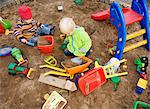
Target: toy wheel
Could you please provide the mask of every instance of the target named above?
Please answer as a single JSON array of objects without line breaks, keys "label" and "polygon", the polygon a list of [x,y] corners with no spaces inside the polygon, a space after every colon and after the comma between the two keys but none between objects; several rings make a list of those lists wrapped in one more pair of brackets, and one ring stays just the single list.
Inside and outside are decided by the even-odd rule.
[{"label": "toy wheel", "polygon": [[148,65],[148,57],[142,57],[140,58],[141,60],[145,65],[146,68]]},{"label": "toy wheel", "polygon": [[142,67],[141,70],[142,72],[146,72],[146,67]]}]

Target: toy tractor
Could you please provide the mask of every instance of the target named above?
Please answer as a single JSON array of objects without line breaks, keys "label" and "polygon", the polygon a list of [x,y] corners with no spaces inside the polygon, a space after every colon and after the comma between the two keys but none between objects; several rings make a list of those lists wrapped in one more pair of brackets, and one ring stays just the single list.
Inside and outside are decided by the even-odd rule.
[{"label": "toy tractor", "polygon": [[36,71],[34,69],[25,67],[19,66],[15,63],[10,63],[8,67],[8,74],[13,75],[19,75],[19,74],[26,77],[30,79],[32,79],[30,76],[33,71]]}]

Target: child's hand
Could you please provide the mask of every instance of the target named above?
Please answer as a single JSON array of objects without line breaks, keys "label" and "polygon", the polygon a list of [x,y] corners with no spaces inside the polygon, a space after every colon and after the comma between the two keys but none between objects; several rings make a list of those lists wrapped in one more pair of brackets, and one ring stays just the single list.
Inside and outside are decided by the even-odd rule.
[{"label": "child's hand", "polygon": [[62,34],[59,36],[61,40],[64,40],[66,37],[66,35],[64,34]]},{"label": "child's hand", "polygon": [[28,41],[25,39],[21,39],[22,44],[23,43],[27,43]]}]

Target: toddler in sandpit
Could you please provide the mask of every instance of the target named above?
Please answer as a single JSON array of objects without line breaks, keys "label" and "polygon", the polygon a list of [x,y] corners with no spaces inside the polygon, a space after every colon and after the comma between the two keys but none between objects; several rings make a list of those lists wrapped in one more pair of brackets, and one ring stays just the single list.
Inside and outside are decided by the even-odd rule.
[{"label": "toddler in sandpit", "polygon": [[72,18],[65,18],[61,19],[59,26],[61,33],[65,34],[66,36],[66,37],[63,44],[62,45],[62,49],[64,50],[64,54],[67,56],[86,56],[90,55],[91,51],[92,42],[87,32],[86,33],[83,27],[81,27],[77,26],[73,20]]},{"label": "toddler in sandpit", "polygon": [[18,9],[18,13],[20,17],[17,22],[14,30],[14,34],[17,39],[23,43],[24,43],[31,46],[35,46],[36,42],[37,44],[38,38],[41,35],[47,35],[51,34],[51,36],[54,32],[54,29],[55,27],[51,25],[51,26],[48,24],[46,24],[44,25],[38,22],[32,18],[32,13],[30,7],[26,6],[20,6]]}]

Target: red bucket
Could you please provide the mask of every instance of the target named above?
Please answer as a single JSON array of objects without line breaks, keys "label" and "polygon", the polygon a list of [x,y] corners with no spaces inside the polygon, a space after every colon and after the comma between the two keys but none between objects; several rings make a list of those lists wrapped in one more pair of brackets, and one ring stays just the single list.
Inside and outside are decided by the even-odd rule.
[{"label": "red bucket", "polygon": [[51,53],[54,47],[54,41],[53,36],[40,36],[39,41],[38,39],[37,47],[40,51],[42,53],[46,53],[44,54]]}]

